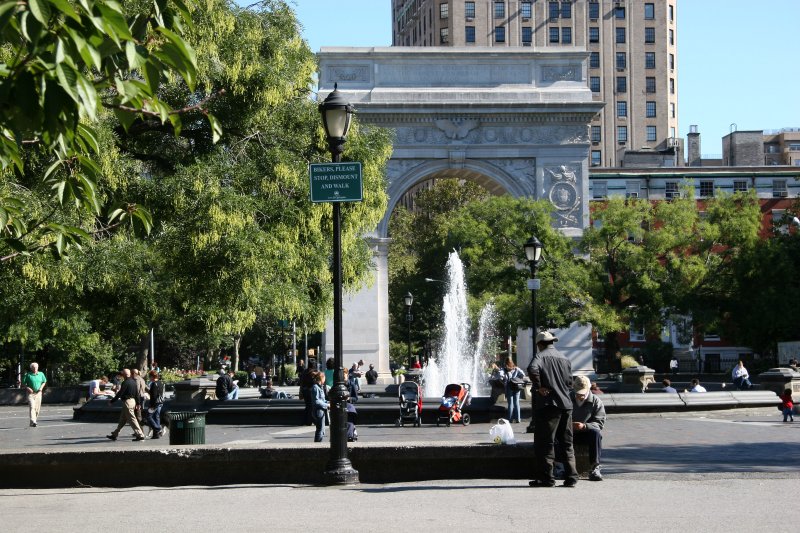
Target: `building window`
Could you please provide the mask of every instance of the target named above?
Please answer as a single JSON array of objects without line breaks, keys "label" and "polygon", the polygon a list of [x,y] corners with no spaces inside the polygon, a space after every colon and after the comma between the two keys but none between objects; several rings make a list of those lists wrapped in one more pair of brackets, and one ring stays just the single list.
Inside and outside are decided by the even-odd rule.
[{"label": "building window", "polygon": [[708,180],[706,181],[700,181],[700,191],[699,193],[701,197],[709,198],[714,196],[714,192],[713,181]]},{"label": "building window", "polygon": [[505,42],[505,27],[503,26],[497,26],[499,27],[495,27],[495,42],[497,43],[501,43]]},{"label": "building window", "polygon": [[675,103],[670,103],[670,112],[671,118],[676,118],[676,107]]},{"label": "building window", "polygon": [[589,3],[589,18],[593,20],[597,20],[599,18],[600,12],[600,6],[598,2],[594,1]]},{"label": "building window", "polygon": [[626,67],[626,53],[624,52],[617,52],[616,55],[616,68],[619,69],[625,69]]},{"label": "building window", "polygon": [[645,68],[648,69],[655,69],[656,67],[655,52],[646,52],[645,55]]},{"label": "building window", "polygon": [[591,128],[591,141],[597,143],[601,142],[602,136],[602,130],[601,126],[597,125],[592,125]]},{"label": "building window", "polygon": [[626,198],[639,198],[641,193],[640,182],[638,181],[626,181]]},{"label": "building window", "polygon": [[505,18],[505,2],[501,1],[496,1],[494,4],[494,18]]},{"label": "building window", "polygon": [[645,342],[646,339],[644,325],[637,325],[633,322],[630,324],[629,337],[630,342]]},{"label": "building window", "polygon": [[532,42],[532,28],[530,27],[522,27],[522,42],[524,46],[530,46]]},{"label": "building window", "polygon": [[592,152],[591,150],[591,166],[600,166],[601,164],[601,151],[597,150],[593,150]]},{"label": "building window", "polygon": [[669,54],[669,68],[670,70],[674,70],[675,66],[675,58],[674,54]]},{"label": "building window", "polygon": [[549,30],[549,42],[552,43],[558,43],[560,39],[559,38],[559,28],[557,27],[550,27]]},{"label": "building window", "polygon": [[465,29],[465,39],[466,43],[475,43],[475,27],[473,26],[466,26]]},{"label": "building window", "polygon": [[773,197],[777,198],[784,197],[788,197],[787,180],[782,180],[774,179],[772,183]]},{"label": "building window", "polygon": [[669,181],[665,183],[665,195],[666,199],[679,198],[680,194],[678,187],[678,182],[674,181]]},{"label": "building window", "polygon": [[567,1],[565,1],[561,3],[561,17],[565,19],[570,19],[572,10],[571,2]]},{"label": "building window", "polygon": [[647,127],[646,125],[646,141],[651,142],[656,141],[657,139],[657,131],[656,126],[652,125],[648,125]]},{"label": "building window", "polygon": [[559,3],[554,1],[550,1],[548,6],[549,6],[548,12],[549,16],[549,19],[554,20],[559,18],[560,9],[559,7]]},{"label": "building window", "polygon": [[[602,199],[607,197],[607,181],[592,181],[592,197],[595,199]],[[592,153],[600,154],[599,150]]]},{"label": "building window", "polygon": [[654,77],[646,77],[646,93],[656,93],[656,78]]},{"label": "building window", "polygon": [[669,43],[670,45],[674,45],[674,32],[671,28],[669,31]]},{"label": "building window", "polygon": [[626,42],[626,32],[624,27],[617,27],[616,29],[615,27],[616,33],[616,38],[615,42],[618,44],[622,44]]},{"label": "building window", "polygon": [[597,27],[590,27],[589,30],[589,42],[592,43],[599,43],[599,28]]},{"label": "building window", "polygon": [[532,6],[531,2],[522,2],[520,5],[521,18],[526,19],[530,19],[532,15]]},{"label": "building window", "polygon": [[617,126],[617,141],[622,144],[627,142],[628,138],[628,131],[627,126]]},{"label": "building window", "polygon": [[469,19],[473,19],[475,16],[475,2],[473,1],[467,1],[469,2],[465,2],[465,17]]},{"label": "building window", "polygon": [[733,185],[733,191],[734,193],[741,192],[747,192],[748,188],[748,185],[746,180],[734,180]]},{"label": "building window", "polygon": [[440,28],[440,44],[447,44],[449,41],[449,28]]},{"label": "building window", "polygon": [[675,94],[675,80],[672,78],[670,78],[669,81],[669,88],[670,94]]},{"label": "building window", "polygon": [[600,91],[600,77],[595,76],[591,76],[593,77],[590,77],[590,90],[595,93],[599,93]]},{"label": "building window", "polygon": [[561,28],[561,34],[562,38],[561,40],[562,44],[570,44],[572,41],[572,29],[569,27],[565,27]]},{"label": "building window", "polygon": [[617,117],[627,117],[627,101],[618,101],[617,104]]},{"label": "building window", "polygon": [[669,5],[668,7],[669,17],[669,21],[672,22],[674,21],[674,7],[673,5]]},{"label": "building window", "polygon": [[619,93],[623,93],[627,92],[627,78],[624,76],[620,76],[616,77],[616,92]]},{"label": "building window", "polygon": [[590,68],[600,68],[600,57],[599,52],[591,52],[590,55],[590,60],[589,64]]},{"label": "building window", "polygon": [[654,4],[652,3],[645,3],[644,8],[644,18],[647,20],[653,20],[655,17]]},{"label": "building window", "polygon": [[448,19],[449,15],[449,4],[447,3],[441,3],[440,6],[440,18],[443,19]]},{"label": "building window", "polygon": [[649,118],[655,118],[656,116],[656,102],[654,101],[647,101],[646,104],[646,117]]},{"label": "building window", "polygon": [[655,43],[655,28],[651,27],[646,27],[645,30],[645,43]]},{"label": "building window", "polygon": [[621,6],[617,6],[614,11],[615,17],[616,19],[620,20],[624,20],[625,18],[625,7]]}]

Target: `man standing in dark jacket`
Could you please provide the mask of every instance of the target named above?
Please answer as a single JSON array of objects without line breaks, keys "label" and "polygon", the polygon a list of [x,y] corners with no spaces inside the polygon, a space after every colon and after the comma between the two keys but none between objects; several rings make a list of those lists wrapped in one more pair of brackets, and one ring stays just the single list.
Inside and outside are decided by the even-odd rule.
[{"label": "man standing in dark jacket", "polygon": [[116,441],[121,430],[128,423],[134,431],[135,435],[133,441],[139,441],[146,440],[137,419],[135,412],[136,406],[141,403],[136,380],[133,378],[129,369],[123,369],[122,373],[125,379],[122,383],[118,392],[109,402],[110,405],[118,399],[122,399],[123,404],[119,419],[117,428],[110,434],[106,436],[109,440]]},{"label": "man standing in dark jacket", "polygon": [[534,396],[534,446],[536,466],[535,478],[528,485],[532,487],[551,487],[555,485],[553,471],[555,456],[555,440],[561,444],[564,457],[559,459],[564,463],[566,472],[565,487],[574,487],[578,481],[573,445],[572,422],[572,400],[570,393],[572,386],[571,364],[567,358],[552,346],[559,339],[546,330],[537,334],[536,341],[538,352],[533,358],[527,370],[532,383],[531,391]]}]

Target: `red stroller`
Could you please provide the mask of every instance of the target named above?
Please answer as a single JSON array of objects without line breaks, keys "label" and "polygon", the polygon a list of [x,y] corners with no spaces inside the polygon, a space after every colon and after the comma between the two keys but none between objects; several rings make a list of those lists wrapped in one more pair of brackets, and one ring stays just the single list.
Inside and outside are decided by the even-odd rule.
[{"label": "red stroller", "polygon": [[395,424],[398,427],[403,426],[405,421],[412,421],[414,427],[421,427],[422,398],[420,386],[415,382],[411,381],[407,381],[400,384],[398,391],[398,395],[400,407],[400,415]]},{"label": "red stroller", "polygon": [[450,384],[446,386],[437,415],[437,426],[444,421],[448,427],[454,422],[460,422],[465,426],[470,424],[470,414],[462,412],[463,408],[469,405],[470,401],[470,385],[465,382],[460,384]]}]

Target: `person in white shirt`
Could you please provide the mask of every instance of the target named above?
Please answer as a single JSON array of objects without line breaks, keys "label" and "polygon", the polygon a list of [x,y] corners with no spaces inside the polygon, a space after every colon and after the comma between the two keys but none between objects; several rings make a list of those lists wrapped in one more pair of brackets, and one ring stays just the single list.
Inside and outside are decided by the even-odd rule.
[{"label": "person in white shirt", "polygon": [[692,387],[689,392],[707,392],[707,390],[701,385],[698,379],[692,379],[691,382]]},{"label": "person in white shirt", "polygon": [[749,379],[749,374],[747,370],[744,366],[741,360],[734,367],[732,371],[732,380],[735,387],[740,390],[748,390],[753,386]]},{"label": "person in white shirt", "polygon": [[100,388],[105,386],[108,382],[108,378],[104,375],[97,379],[90,381],[88,388],[88,400],[98,396],[107,394]]}]

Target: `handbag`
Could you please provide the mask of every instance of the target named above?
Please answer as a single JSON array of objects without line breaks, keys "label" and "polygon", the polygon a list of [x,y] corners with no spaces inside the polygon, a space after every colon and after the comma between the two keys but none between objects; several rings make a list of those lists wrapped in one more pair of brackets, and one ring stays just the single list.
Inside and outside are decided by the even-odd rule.
[{"label": "handbag", "polygon": [[523,390],[525,385],[524,378],[520,377],[513,377],[508,380],[509,388],[512,392],[517,392]]}]

